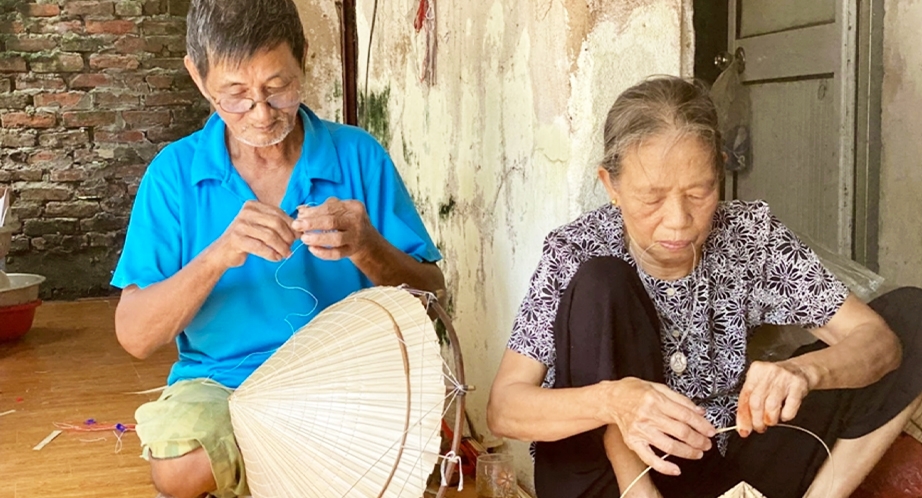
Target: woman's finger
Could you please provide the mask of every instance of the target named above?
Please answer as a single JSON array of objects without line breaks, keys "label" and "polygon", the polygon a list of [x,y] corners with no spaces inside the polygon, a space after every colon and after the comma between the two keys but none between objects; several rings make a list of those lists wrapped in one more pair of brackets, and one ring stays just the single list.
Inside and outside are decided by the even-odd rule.
[{"label": "woman's finger", "polygon": [[702,437],[706,439],[716,435],[716,428],[702,415],[697,406],[693,405],[695,409],[691,409],[684,404],[670,402],[671,398],[664,403],[660,403],[658,407],[662,412],[666,416],[673,420],[677,421],[688,427]]},{"label": "woman's finger", "polygon": [[784,406],[781,412],[781,421],[786,422],[793,420],[799,411],[804,396],[803,394],[792,390],[788,394],[784,402]]},{"label": "woman's finger", "polygon": [[[711,449],[711,442],[709,437],[702,434],[692,427],[684,423],[671,419],[667,418],[659,421],[659,430],[663,433],[695,450],[703,452]],[[676,456],[681,456],[684,458],[689,458],[682,455],[676,454]]]},{"label": "woman's finger", "polygon": [[664,475],[677,476],[681,473],[680,468],[675,464],[667,461],[657,456],[648,445],[642,444],[628,445],[643,462],[657,472]]}]

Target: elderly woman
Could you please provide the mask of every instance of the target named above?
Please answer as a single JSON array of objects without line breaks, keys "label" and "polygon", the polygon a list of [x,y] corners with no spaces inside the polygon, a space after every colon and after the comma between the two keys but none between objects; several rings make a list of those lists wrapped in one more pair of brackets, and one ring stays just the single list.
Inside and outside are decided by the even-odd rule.
[{"label": "elderly woman", "polygon": [[223,498],[248,494],[243,463],[232,431],[227,396],[276,349],[320,310],[365,286],[405,284],[435,292],[443,287],[443,276],[434,262],[440,258],[385,150],[370,136],[359,129],[322,121],[300,102],[307,47],[297,9],[291,0],[193,0],[189,11],[186,66],[203,95],[216,109],[202,130],[166,147],[151,163],[141,183],[130,220],[125,247],[111,283],[124,290],[115,316],[118,339],[128,352],[142,359],[174,340],[180,352],[160,400],[140,406],[136,415],[144,456],[150,460],[154,485],[164,494],[178,498],[212,495]]},{"label": "elderly woman", "polygon": [[[498,435],[534,441],[535,483],[539,498],[616,497],[649,465],[654,469],[628,493],[633,497],[716,497],[743,479],[770,497],[848,497],[894,439],[920,400],[922,372],[919,368],[922,291],[902,288],[865,305],[821,265],[816,255],[775,217],[764,202],[718,202],[723,162],[715,109],[703,87],[677,78],[664,77],[647,80],[621,94],[610,111],[605,128],[605,158],[598,172],[612,202],[550,233],[492,388],[488,413],[491,430]],[[761,324],[802,324],[820,340],[783,361],[747,363],[747,343],[752,329]],[[805,434],[785,428],[767,429],[785,422],[813,431],[833,448],[834,473],[820,444]],[[735,432],[717,432],[735,426]]]}]

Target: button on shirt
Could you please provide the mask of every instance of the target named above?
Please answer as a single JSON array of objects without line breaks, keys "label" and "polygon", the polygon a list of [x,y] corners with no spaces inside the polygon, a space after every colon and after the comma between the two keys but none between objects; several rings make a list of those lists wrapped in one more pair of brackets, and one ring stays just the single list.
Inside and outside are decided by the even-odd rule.
[{"label": "button on shirt", "polygon": [[[188,327],[176,338],[180,356],[167,381],[171,384],[184,379],[209,378],[234,389],[298,329],[329,305],[373,284],[348,259],[325,261],[315,257],[297,240],[293,256],[279,264],[250,255],[241,267],[230,269],[222,276]],[[201,130],[166,147],[151,163],[141,182],[130,219],[124,248],[111,283],[121,289],[133,284],[144,288],[173,276],[222,235],[246,202],[257,198],[231,163],[225,141],[225,124],[215,113]],[[419,261],[435,262],[441,257],[425,228],[404,185],[386,151],[369,135],[360,129],[320,120],[304,105],[299,110],[305,133],[302,153],[293,170],[280,208],[294,219],[299,205],[319,205],[331,197],[363,201],[372,225],[394,246]]]},{"label": "button on shirt", "polygon": [[[704,246],[702,259],[689,276],[673,281],[659,280],[640,271],[640,277],[660,316],[662,355],[667,386],[705,407],[707,419],[718,428],[734,425],[740,386],[747,363],[746,352],[751,330],[762,324],[797,324],[812,328],[824,326],[844,303],[849,290],[822,265],[817,256],[774,216],[764,202],[731,201],[719,205],[712,222],[712,229]],[[636,268],[637,264],[626,247],[622,216],[619,208],[607,204],[550,233],[545,240],[542,257],[514,323],[508,348],[547,365],[548,372],[542,386],[550,387],[554,385],[556,356],[553,328],[561,296],[582,263],[594,257],[613,256],[621,258]],[[669,367],[669,358],[679,350],[687,357],[687,369],[679,375]],[[726,433],[718,441],[722,450],[726,449]]]}]

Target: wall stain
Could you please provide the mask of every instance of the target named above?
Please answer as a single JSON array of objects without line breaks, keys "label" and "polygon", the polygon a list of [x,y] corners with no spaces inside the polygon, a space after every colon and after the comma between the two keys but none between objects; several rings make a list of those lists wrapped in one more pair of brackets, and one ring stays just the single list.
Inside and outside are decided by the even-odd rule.
[{"label": "wall stain", "polygon": [[443,203],[439,205],[439,217],[443,220],[447,220],[454,210],[456,206],[455,198],[451,195],[447,203]]},{"label": "wall stain", "polygon": [[381,144],[385,149],[389,148],[391,136],[389,124],[389,118],[388,107],[390,95],[390,88],[389,86],[379,93],[371,92],[367,94],[361,93],[358,96],[358,118],[359,126],[363,128],[374,136]]}]

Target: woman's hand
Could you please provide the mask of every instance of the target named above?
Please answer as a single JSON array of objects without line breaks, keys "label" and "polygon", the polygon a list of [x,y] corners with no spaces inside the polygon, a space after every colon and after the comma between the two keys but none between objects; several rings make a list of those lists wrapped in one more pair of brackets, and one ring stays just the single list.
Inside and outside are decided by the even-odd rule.
[{"label": "woman's hand", "polygon": [[678,466],[657,456],[651,447],[657,448],[667,454],[687,459],[700,459],[711,446],[710,438],[716,435],[716,430],[703,416],[704,411],[684,396],[673,391],[666,386],[634,378],[627,378],[602,384],[612,386],[612,396],[604,406],[601,418],[613,421],[619,428],[623,442],[645,463],[661,474],[680,475],[680,470]]},{"label": "woman's hand", "polygon": [[739,398],[739,404],[737,416],[737,430],[742,437],[748,437],[753,429],[761,434],[769,427],[792,420],[796,416],[803,400],[811,389],[810,377],[793,359],[774,363],[756,361],[751,364]]}]

